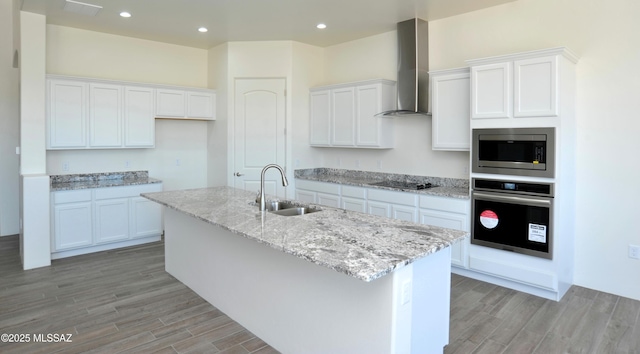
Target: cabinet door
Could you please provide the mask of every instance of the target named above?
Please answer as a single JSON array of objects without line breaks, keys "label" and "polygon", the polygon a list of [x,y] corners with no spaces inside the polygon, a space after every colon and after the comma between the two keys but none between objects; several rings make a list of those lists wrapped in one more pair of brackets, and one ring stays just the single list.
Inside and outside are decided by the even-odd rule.
[{"label": "cabinet door", "polygon": [[368,200],[367,205],[368,214],[386,217],[391,217],[391,211],[390,204],[382,202],[374,201],[369,201]]},{"label": "cabinet door", "polygon": [[181,90],[157,89],[156,92],[156,116],[184,118],[186,115],[186,101],[185,92]]},{"label": "cabinet door", "polygon": [[558,116],[557,95],[557,87],[558,81],[557,74],[557,62],[558,58],[554,56],[545,57],[514,61],[514,117],[541,117]]},{"label": "cabinet door", "polygon": [[316,193],[311,191],[296,189],[296,195],[295,199],[302,202],[309,203],[316,203]]},{"label": "cabinet door", "polygon": [[132,238],[159,235],[162,233],[162,206],[143,197],[134,197],[130,199],[130,237]]},{"label": "cabinet door", "polygon": [[331,115],[332,119],[331,142],[333,146],[340,146],[351,147],[355,146],[355,87],[347,87],[331,90],[331,98],[332,106]]},{"label": "cabinet door", "polygon": [[432,133],[433,137],[432,142],[432,150],[469,151],[470,147],[470,76],[468,72],[437,76],[432,76]]},{"label": "cabinet door", "polygon": [[341,208],[344,209],[351,211],[361,212],[362,213],[366,213],[367,211],[366,205],[366,201],[362,199],[359,199],[347,197],[342,197],[341,200]]},{"label": "cabinet door", "polygon": [[87,84],[83,82],[63,80],[49,80],[48,90],[49,90],[47,119],[48,143],[48,148],[84,148],[87,144],[87,129],[86,125],[87,117]]},{"label": "cabinet door", "polygon": [[361,146],[370,146],[375,147],[380,146],[380,118],[374,115],[381,112],[380,104],[381,94],[381,84],[376,85],[357,86],[356,91],[356,145]]},{"label": "cabinet door", "polygon": [[471,117],[475,119],[482,118],[510,118],[512,110],[512,86],[511,63],[499,63],[493,64],[475,66],[471,68]]},{"label": "cabinet door", "polygon": [[413,222],[417,222],[417,211],[415,207],[404,206],[396,205],[391,205],[391,214],[393,219],[403,220]]},{"label": "cabinet door", "polygon": [[215,94],[210,92],[186,91],[187,101],[187,117],[194,118],[199,118],[209,120],[213,120],[215,117]]},{"label": "cabinet door", "polygon": [[118,147],[122,147],[122,106],[122,95],[123,87],[118,85],[91,83],[89,86],[89,99],[90,103],[89,110],[89,128],[90,132],[89,139],[89,146],[103,148]]},{"label": "cabinet door", "polygon": [[[420,223],[423,224],[458,230],[469,231],[469,217],[468,215],[443,212],[432,210],[420,210]],[[468,266],[468,254],[466,242],[466,239],[451,246],[452,265],[467,268]]]},{"label": "cabinet door", "polygon": [[336,195],[327,194],[321,193],[317,193],[317,203],[323,205],[336,208],[340,208],[340,196]]},{"label": "cabinet door", "polygon": [[105,243],[125,240],[129,238],[129,205],[127,198],[120,198],[116,199],[108,199],[95,201],[95,243]]},{"label": "cabinet door", "polygon": [[124,141],[125,147],[155,147],[155,125],[154,102],[154,90],[150,88],[138,87],[125,87],[124,92],[124,113],[125,137]]},{"label": "cabinet door", "polygon": [[80,203],[74,203],[54,205],[54,247],[56,251],[88,246],[93,245],[92,214],[91,202],[84,202]]},{"label": "cabinet door", "polygon": [[331,110],[331,97],[330,90],[324,90],[320,91],[314,91],[310,93],[310,145],[315,146],[330,146],[330,132]]}]

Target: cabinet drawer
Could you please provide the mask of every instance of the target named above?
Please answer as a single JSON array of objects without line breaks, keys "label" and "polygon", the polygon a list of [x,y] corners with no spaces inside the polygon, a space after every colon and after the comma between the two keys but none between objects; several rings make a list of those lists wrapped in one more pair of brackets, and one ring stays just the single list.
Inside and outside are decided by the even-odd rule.
[{"label": "cabinet drawer", "polygon": [[413,206],[417,206],[417,195],[410,193],[397,192],[375,189],[369,189],[367,195],[368,193],[368,200],[371,200],[384,202],[402,205]]},{"label": "cabinet drawer", "polygon": [[158,183],[156,184],[152,184],[129,186],[119,187],[105,188],[95,189],[95,200],[106,199],[119,198],[134,197],[138,196],[142,193],[157,192],[162,191],[162,184]]},{"label": "cabinet drawer", "polygon": [[296,180],[296,187],[299,189],[303,189],[327,194],[331,194],[340,195],[340,185],[331,183],[318,182],[305,180]]},{"label": "cabinet drawer", "polygon": [[363,199],[366,197],[366,191],[365,189],[360,187],[346,186],[342,186],[342,194],[340,194],[344,197],[349,197]]},{"label": "cabinet drawer", "polygon": [[463,214],[467,214],[470,206],[470,200],[466,199],[460,199],[443,197],[433,196],[426,196],[422,195],[424,196],[420,196],[420,208],[426,209],[430,209],[449,212]]},{"label": "cabinet drawer", "polygon": [[76,190],[72,191],[63,191],[53,192],[53,200],[54,204],[71,203],[76,202],[89,201],[92,199],[91,190]]}]

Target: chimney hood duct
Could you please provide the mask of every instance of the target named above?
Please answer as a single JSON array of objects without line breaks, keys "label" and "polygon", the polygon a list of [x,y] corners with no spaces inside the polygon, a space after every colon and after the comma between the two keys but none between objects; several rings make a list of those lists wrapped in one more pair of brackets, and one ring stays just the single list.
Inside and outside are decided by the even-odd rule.
[{"label": "chimney hood duct", "polygon": [[397,102],[397,109],[380,113],[377,115],[390,116],[413,115],[429,115],[428,96],[428,22],[417,18],[397,23],[398,53]]}]

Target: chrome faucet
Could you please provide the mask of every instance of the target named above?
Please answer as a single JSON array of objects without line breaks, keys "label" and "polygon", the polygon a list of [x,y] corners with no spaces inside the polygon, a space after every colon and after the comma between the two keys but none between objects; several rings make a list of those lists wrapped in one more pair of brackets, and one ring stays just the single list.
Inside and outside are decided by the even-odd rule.
[{"label": "chrome faucet", "polygon": [[264,190],[265,172],[270,168],[274,168],[278,169],[281,175],[282,180],[282,184],[285,188],[288,184],[288,181],[285,175],[283,168],[276,164],[268,164],[262,169],[260,183],[259,199],[260,207],[260,211],[265,211],[266,207],[265,194]]}]

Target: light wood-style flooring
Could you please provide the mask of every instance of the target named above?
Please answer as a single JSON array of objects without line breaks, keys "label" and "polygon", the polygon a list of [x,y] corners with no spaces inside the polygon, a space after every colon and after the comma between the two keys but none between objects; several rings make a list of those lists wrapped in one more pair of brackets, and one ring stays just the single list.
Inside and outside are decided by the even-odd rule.
[{"label": "light wood-style flooring", "polygon": [[[31,334],[31,343],[0,343],[0,353],[116,353],[120,352],[143,353],[278,353],[272,348],[164,271],[164,246],[162,242],[57,260],[49,267],[27,271],[21,270],[17,236],[0,237],[0,333]],[[575,286],[559,303],[460,276],[452,275],[450,343],[444,350],[445,354],[462,353],[631,353],[640,354],[640,302]],[[71,334],[72,343],[33,343],[33,334]]]}]

